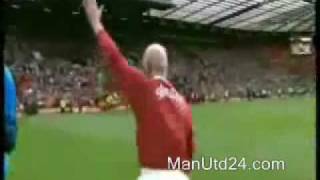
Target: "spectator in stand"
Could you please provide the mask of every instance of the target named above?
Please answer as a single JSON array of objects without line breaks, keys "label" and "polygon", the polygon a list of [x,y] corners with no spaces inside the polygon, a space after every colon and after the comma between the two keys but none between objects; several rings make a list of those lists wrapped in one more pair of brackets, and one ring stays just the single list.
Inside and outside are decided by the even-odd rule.
[{"label": "spectator in stand", "polygon": [[225,101],[229,101],[229,97],[230,99],[229,94],[229,90],[228,89],[224,91],[224,99]]}]

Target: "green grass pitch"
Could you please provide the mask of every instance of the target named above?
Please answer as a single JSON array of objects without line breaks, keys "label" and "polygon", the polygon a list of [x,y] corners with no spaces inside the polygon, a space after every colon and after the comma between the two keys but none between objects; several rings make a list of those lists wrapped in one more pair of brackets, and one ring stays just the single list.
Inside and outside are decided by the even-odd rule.
[{"label": "green grass pitch", "polygon": [[[294,99],[270,100],[262,100],[251,102],[237,102],[206,104],[193,106],[193,112],[198,148],[195,158],[203,156],[210,156],[220,159],[233,156],[240,157],[245,157],[247,162],[254,160],[284,160],[287,168],[283,171],[251,171],[247,170],[229,171],[193,171],[192,180],[315,180],[315,100],[310,98],[296,98]],[[117,111],[103,114],[91,114],[81,115],[77,114],[63,115],[55,114],[21,118],[20,124],[19,137],[16,151],[12,154],[11,169],[9,180],[135,180],[139,173],[139,168],[137,160],[135,141],[135,125],[133,116],[129,111],[121,112]]]}]

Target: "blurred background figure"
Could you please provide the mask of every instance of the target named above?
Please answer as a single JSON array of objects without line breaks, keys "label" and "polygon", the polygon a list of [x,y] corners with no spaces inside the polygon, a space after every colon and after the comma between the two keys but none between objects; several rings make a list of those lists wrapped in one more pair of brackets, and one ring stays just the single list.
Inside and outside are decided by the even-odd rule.
[{"label": "blurred background figure", "polygon": [[10,154],[14,149],[16,144],[17,134],[17,112],[16,110],[17,106],[16,87],[14,79],[9,69],[10,68],[5,67],[4,75],[5,85],[5,102],[4,106],[5,112],[4,113],[5,119],[4,117],[5,123],[5,147],[4,158],[5,156],[4,163],[4,177],[6,180],[9,173],[9,163],[10,159],[9,158]]}]

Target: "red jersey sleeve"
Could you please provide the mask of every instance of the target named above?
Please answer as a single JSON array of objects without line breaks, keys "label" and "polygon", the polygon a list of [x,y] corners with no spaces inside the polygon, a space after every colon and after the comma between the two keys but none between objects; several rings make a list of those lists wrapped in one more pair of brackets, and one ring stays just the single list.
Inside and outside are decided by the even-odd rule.
[{"label": "red jersey sleeve", "polygon": [[97,36],[98,44],[100,49],[101,49],[104,59],[105,64],[110,68],[112,76],[115,78],[119,87],[123,92],[126,96],[134,96],[137,91],[135,87],[139,87],[142,88],[141,86],[145,80],[146,79],[143,73],[135,68],[128,65],[128,63],[126,59],[122,54],[115,43],[114,42],[111,37],[106,31],[102,30],[97,34]]}]

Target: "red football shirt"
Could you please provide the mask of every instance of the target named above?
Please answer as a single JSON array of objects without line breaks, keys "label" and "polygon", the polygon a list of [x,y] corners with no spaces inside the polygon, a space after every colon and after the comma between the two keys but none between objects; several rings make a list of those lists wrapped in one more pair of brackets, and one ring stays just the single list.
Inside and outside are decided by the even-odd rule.
[{"label": "red football shirt", "polygon": [[166,80],[159,78],[155,78],[151,79],[146,77],[142,72],[133,67],[129,66],[125,58],[121,53],[112,39],[106,31],[100,31],[97,35],[99,45],[105,58],[105,62],[109,67],[118,84],[122,94],[124,95],[131,106],[136,118],[137,130],[137,143],[140,165],[145,168],[164,169],[168,169],[168,157],[170,157],[174,162],[176,158],[180,158],[181,162],[185,160],[191,160],[194,149],[192,117],[191,108],[181,95],[176,90],[171,83]]}]

